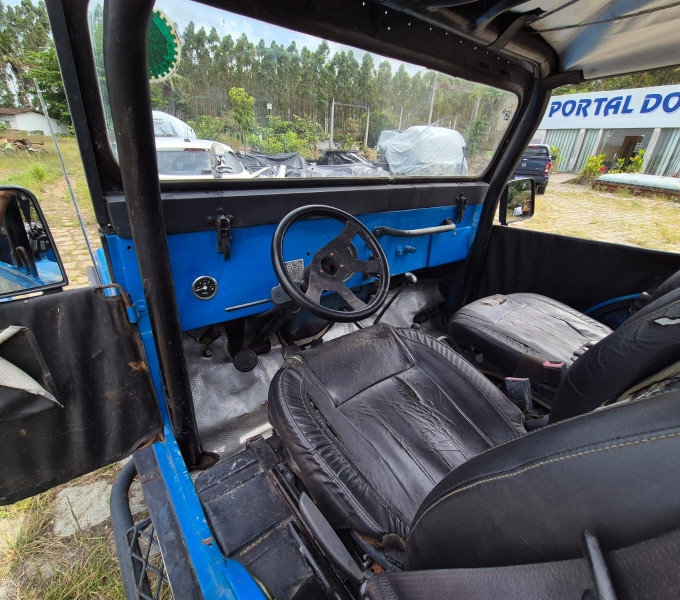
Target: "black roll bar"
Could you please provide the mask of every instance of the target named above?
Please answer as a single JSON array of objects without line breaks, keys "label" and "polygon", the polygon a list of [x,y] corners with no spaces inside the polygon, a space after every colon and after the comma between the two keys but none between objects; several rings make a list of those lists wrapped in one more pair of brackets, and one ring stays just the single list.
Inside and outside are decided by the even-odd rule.
[{"label": "black roll bar", "polygon": [[153,7],[153,0],[119,0],[105,3],[104,32],[104,58],[108,92],[129,219],[161,371],[172,428],[185,460],[189,466],[198,464],[201,454],[183,345],[162,209],[151,108],[148,78],[147,33]]}]

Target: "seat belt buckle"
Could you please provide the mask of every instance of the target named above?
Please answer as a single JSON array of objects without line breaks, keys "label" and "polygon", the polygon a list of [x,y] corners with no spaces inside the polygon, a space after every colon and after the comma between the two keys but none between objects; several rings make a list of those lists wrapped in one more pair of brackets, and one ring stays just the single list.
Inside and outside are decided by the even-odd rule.
[{"label": "seat belt buckle", "polygon": [[505,388],[507,397],[521,410],[526,413],[532,412],[533,406],[530,380],[527,378],[505,377]]},{"label": "seat belt buckle", "polygon": [[558,387],[564,376],[567,370],[566,364],[563,362],[557,362],[545,361],[543,364],[543,382],[554,388]]}]

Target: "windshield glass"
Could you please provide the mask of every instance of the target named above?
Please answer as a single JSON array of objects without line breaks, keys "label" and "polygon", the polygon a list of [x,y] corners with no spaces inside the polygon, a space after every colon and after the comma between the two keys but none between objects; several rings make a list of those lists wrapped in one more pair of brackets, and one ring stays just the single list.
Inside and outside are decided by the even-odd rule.
[{"label": "windshield glass", "polygon": [[[149,34],[151,96],[161,179],[203,178],[340,177],[464,177],[482,174],[489,165],[515,113],[518,101],[514,94],[343,45],[256,21],[197,3],[161,0],[156,5]],[[90,6],[91,33],[106,113],[110,122],[102,54],[102,4],[96,0]],[[213,142],[225,146],[221,158],[210,155]],[[210,167],[222,159],[227,166],[220,170]],[[162,140],[176,140],[174,146],[162,146]],[[202,143],[203,153],[192,147]]]}]

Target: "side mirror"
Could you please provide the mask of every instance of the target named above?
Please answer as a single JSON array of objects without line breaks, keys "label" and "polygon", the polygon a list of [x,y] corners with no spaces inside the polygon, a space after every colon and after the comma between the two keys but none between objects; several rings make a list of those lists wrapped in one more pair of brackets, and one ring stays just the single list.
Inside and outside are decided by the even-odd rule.
[{"label": "side mirror", "polygon": [[509,181],[505,189],[502,194],[499,205],[499,220],[502,225],[506,225],[515,222],[529,219],[533,216],[535,205],[535,181],[530,178],[526,179],[516,179]]},{"label": "side mirror", "polygon": [[19,187],[0,186],[0,299],[14,297],[22,294],[61,288],[68,283],[67,277],[50,232],[36,198],[30,191]]}]

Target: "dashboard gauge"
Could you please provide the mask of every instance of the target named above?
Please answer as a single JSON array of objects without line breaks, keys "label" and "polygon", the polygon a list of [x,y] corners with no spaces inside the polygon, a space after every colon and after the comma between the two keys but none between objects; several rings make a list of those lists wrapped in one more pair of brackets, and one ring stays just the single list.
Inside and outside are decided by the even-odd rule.
[{"label": "dashboard gauge", "polygon": [[192,285],[192,292],[195,297],[201,300],[207,300],[211,299],[216,295],[218,288],[218,283],[213,277],[207,276],[201,276],[194,281]]}]

